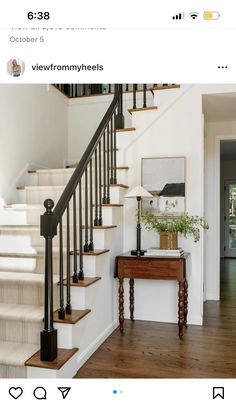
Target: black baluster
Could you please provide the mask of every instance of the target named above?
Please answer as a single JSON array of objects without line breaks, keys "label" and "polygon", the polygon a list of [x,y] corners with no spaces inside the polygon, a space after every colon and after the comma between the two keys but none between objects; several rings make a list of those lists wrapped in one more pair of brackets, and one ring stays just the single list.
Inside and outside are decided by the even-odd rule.
[{"label": "black baluster", "polygon": [[114,152],[113,147],[114,149],[113,142],[113,115],[112,115],[110,123],[110,161],[111,159],[110,166],[110,184],[114,184]]},{"label": "black baluster", "polygon": [[111,84],[109,84],[108,87],[108,92],[111,93]]},{"label": "black baluster", "polygon": [[119,85],[115,85],[115,92],[120,91],[120,96],[118,102],[118,110],[117,114],[115,118],[115,123],[116,129],[123,129],[124,127],[124,123],[123,106],[123,93],[122,84],[117,84]]},{"label": "black baluster", "polygon": [[143,108],[146,108],[147,106],[146,97],[147,85],[145,84],[143,84]]},{"label": "black baluster", "polygon": [[98,165],[97,158],[97,148],[95,151],[95,160],[94,158],[95,169],[94,173],[95,179],[95,211],[94,226],[98,226],[99,225],[98,212],[98,180],[97,175],[98,177],[97,163]]},{"label": "black baluster", "polygon": [[94,251],[93,236],[93,186],[92,165],[92,159],[90,159],[90,238],[89,247],[89,251]]},{"label": "black baluster", "polygon": [[110,146],[109,137],[110,139],[109,132],[109,125],[108,123],[107,130],[107,174],[106,172],[107,178],[107,195],[106,200],[107,204],[110,204]]},{"label": "black baluster", "polygon": [[70,221],[69,204],[68,204],[66,212],[67,214],[67,240],[67,270],[66,285],[67,297],[66,312],[67,314],[71,314],[72,313],[71,300],[70,281],[70,239]]},{"label": "black baluster", "polygon": [[64,299],[64,288],[63,283],[64,281],[63,276],[64,278],[63,271],[63,236],[62,219],[60,220],[59,231],[59,258],[60,262],[59,266],[60,270],[60,277],[59,281],[60,287],[60,304],[58,312],[58,315],[59,319],[63,319],[65,318]]},{"label": "black baluster", "polygon": [[89,252],[88,234],[88,212],[88,180],[87,167],[85,170],[85,237],[84,252]]},{"label": "black baluster", "polygon": [[98,146],[99,160],[99,186],[98,184],[99,190],[99,226],[102,226],[102,192],[102,164],[101,147],[101,141],[100,141]]},{"label": "black baluster", "polygon": [[117,184],[117,150],[116,143],[117,145],[116,140],[116,128],[114,125],[113,134],[113,139],[114,155],[114,180],[113,184]]},{"label": "black baluster", "polygon": [[126,92],[130,91],[129,90],[129,84],[126,84]]},{"label": "black baluster", "polygon": [[78,278],[77,260],[77,229],[76,210],[76,192],[74,192],[73,197],[73,246],[74,244],[73,249],[74,267],[73,282],[76,283],[78,282],[79,276]]},{"label": "black baluster", "polygon": [[136,98],[137,84],[133,84],[133,109],[134,109],[138,108],[136,106]]},{"label": "black baluster", "polygon": [[80,267],[79,276],[79,280],[84,280],[83,261],[83,243],[82,226],[83,228],[82,219],[82,194],[81,181],[80,179],[79,186],[79,269]]},{"label": "black baluster", "polygon": [[83,96],[87,95],[86,94],[86,86],[87,85],[83,84]]},{"label": "black baluster", "polygon": [[56,235],[57,231],[55,224],[54,217],[52,210],[54,203],[52,199],[48,199],[43,203],[46,210],[45,214],[41,216],[40,234],[45,237],[45,264],[44,307],[44,329],[41,333],[40,356],[41,361],[53,361],[57,356],[57,330],[53,326],[53,262],[52,245],[53,237]]},{"label": "black baluster", "polygon": [[106,132],[104,132],[103,137],[103,204],[105,204],[107,203],[106,196]]}]

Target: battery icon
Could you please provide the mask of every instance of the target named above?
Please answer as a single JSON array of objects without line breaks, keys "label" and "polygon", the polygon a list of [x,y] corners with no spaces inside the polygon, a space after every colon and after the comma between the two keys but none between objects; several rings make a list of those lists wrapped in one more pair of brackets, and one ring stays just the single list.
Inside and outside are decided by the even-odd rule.
[{"label": "battery icon", "polygon": [[220,16],[219,12],[215,11],[205,11],[203,14],[203,18],[206,20],[218,20]]}]

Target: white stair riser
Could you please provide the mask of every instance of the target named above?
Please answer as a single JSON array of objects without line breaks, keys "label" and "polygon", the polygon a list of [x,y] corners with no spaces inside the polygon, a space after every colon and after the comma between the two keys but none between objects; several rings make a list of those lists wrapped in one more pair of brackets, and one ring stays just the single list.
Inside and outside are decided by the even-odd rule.
[{"label": "white stair riser", "polygon": [[[43,286],[36,286],[35,284],[21,283],[22,284],[17,283],[13,283],[1,282],[0,287],[0,302],[4,303],[8,303],[32,305],[43,305],[44,301],[44,291]],[[58,299],[58,286],[54,286],[54,299],[55,307],[57,307]]]},{"label": "white stair riser", "polygon": [[[32,258],[23,258],[15,257],[17,258],[0,257],[0,272],[6,272],[4,271],[14,272],[18,272],[27,273],[25,272],[34,273],[38,273],[43,274],[45,270],[45,261],[43,255],[42,257]],[[98,268],[101,264],[103,255],[99,256],[83,256],[83,265],[84,273],[86,277],[91,277],[96,276],[99,272]],[[59,274],[59,257],[58,253],[53,255],[53,274]],[[64,253],[64,276],[66,273],[66,256]],[[73,273],[73,256],[71,256],[71,276]],[[77,255],[77,262],[79,266],[79,258]]]},{"label": "white stair riser", "polygon": [[[38,180],[36,184],[36,185],[41,186],[62,186],[67,184],[73,173],[72,169],[65,173],[65,171],[64,170],[60,171],[55,171],[51,170],[53,171],[41,172],[37,172]],[[127,170],[120,170],[118,167],[117,172],[117,183],[122,183],[124,179],[125,181],[126,179],[127,178],[123,176],[125,171]],[[93,180],[95,172],[93,169]],[[119,166],[118,164],[117,162],[117,166]],[[103,175],[102,173],[102,177],[103,179]],[[82,183],[83,185],[83,180]]]},{"label": "white stair riser", "polygon": [[[76,287],[72,286],[71,289],[71,300],[72,308],[77,309],[91,309],[94,305],[96,299],[97,293],[97,287],[101,280],[100,280],[87,287]],[[102,271],[104,272],[105,270],[103,267],[101,272],[97,272],[101,275]],[[66,293],[66,288],[65,290],[65,295]]]},{"label": "white stair riser", "polygon": [[78,342],[80,341],[80,337],[83,333],[89,321],[89,318],[90,314],[88,314],[83,318],[76,324],[70,324],[54,323],[54,327],[58,330],[58,347],[69,349],[71,349],[75,347],[73,339],[74,334],[78,338]]},{"label": "white stair riser", "polygon": [[40,343],[40,333],[43,329],[43,322],[26,322],[19,320],[0,320],[0,339],[4,341],[19,342],[23,343],[38,344]]},{"label": "white stair riser", "polygon": [[[37,187],[31,188],[26,188],[26,203],[29,204],[42,204],[42,206],[44,202],[47,198],[51,198],[54,202],[55,205],[63,193],[64,187],[54,186],[54,187],[48,188],[41,188]],[[117,187],[110,187],[110,199],[111,203],[116,204],[124,203],[123,202],[123,198],[128,189]],[[78,199],[78,191],[77,193],[77,201]]]},{"label": "white stair riser", "polygon": [[[38,229],[25,231],[19,229],[11,232],[4,232],[0,233],[0,251],[10,253],[10,252],[21,253],[34,253],[33,247],[45,247],[45,239],[40,235],[40,231],[38,227]],[[113,228],[109,229],[93,229],[93,240],[95,249],[100,249],[109,248],[111,244],[111,237],[108,236],[112,234]],[[70,250],[73,250],[73,229],[74,228],[70,227]],[[56,235],[53,239],[53,247],[59,247],[59,235]],[[63,230],[63,245],[66,249],[66,240],[67,236],[66,227]],[[79,227],[77,227],[77,250],[79,247],[78,237],[79,233]],[[83,229],[83,246],[84,244],[84,235],[85,231]],[[108,243],[108,246],[105,244]]]}]

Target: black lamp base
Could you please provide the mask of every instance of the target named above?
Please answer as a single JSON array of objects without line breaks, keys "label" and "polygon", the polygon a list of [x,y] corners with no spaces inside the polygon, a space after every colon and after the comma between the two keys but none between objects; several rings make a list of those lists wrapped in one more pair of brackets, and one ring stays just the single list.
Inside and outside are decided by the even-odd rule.
[{"label": "black lamp base", "polygon": [[145,254],[146,250],[131,250],[131,255],[139,256],[143,256]]}]

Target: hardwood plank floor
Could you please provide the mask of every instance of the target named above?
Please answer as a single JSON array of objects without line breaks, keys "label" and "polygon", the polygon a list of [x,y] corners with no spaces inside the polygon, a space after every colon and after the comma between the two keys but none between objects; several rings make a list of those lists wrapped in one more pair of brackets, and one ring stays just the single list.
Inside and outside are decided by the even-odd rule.
[{"label": "hardwood plank floor", "polygon": [[173,324],[139,321],[125,321],[125,336],[121,336],[118,329],[113,333],[76,374],[75,378],[207,378],[236,378],[236,259],[226,259],[222,261],[221,276],[221,302],[209,301],[205,303],[204,312],[204,327],[190,325],[185,332],[184,338],[181,342],[178,338],[177,325]]}]

